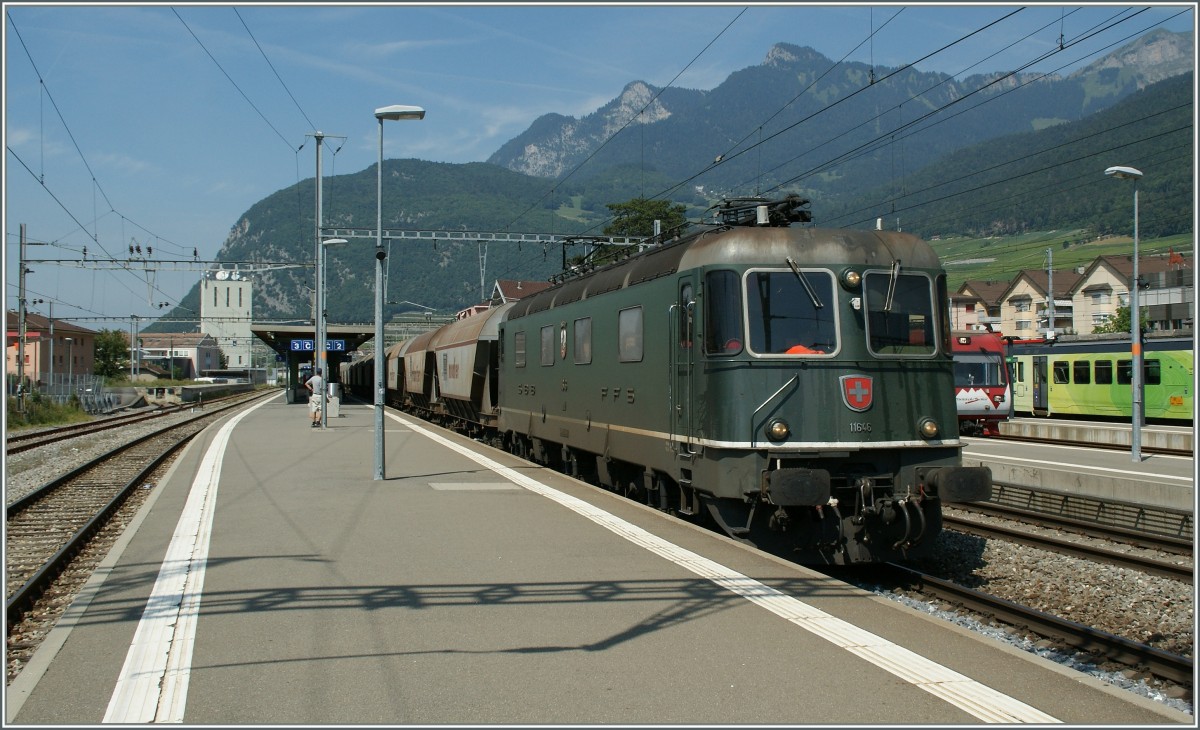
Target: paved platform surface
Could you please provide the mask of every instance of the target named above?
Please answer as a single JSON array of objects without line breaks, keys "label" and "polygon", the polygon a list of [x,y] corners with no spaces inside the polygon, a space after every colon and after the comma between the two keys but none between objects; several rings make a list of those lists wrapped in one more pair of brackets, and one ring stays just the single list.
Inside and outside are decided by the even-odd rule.
[{"label": "paved platform surface", "polygon": [[344,405],[327,430],[310,429],[306,407],[285,404],[281,396],[212,427],[195,439],[76,606],[6,693],[9,725],[180,722],[188,724],[749,724],[960,725],[990,722],[1103,725],[1194,724],[1191,717],[1062,667],[842,584],[639,505],[391,412],[386,420],[386,480],[373,480],[374,419],[368,406]]},{"label": "paved platform surface", "polygon": [[[1002,483],[1080,495],[1089,498],[1137,503],[1152,508],[1194,513],[1195,499],[1194,484],[1195,464],[1193,455],[1186,456],[1143,453],[1140,461],[1134,461],[1127,447],[1108,448],[1114,440],[1129,443],[1131,424],[1109,424],[1056,421],[1049,423],[1035,419],[1020,419],[1001,426],[1004,433],[1020,432],[1029,437],[1057,438],[1066,437],[1086,443],[1096,444],[1099,448],[1048,443],[1035,443],[963,436],[966,447],[963,453],[964,465],[985,465],[991,468],[994,480]],[[1146,434],[1156,434],[1158,442],[1165,443],[1186,433],[1190,444],[1190,431],[1177,426],[1154,426],[1147,428]]]}]

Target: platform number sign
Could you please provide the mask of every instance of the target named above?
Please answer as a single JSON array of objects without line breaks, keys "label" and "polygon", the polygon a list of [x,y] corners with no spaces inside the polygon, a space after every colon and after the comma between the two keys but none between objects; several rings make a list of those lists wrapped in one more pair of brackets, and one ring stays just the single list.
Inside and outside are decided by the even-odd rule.
[{"label": "platform number sign", "polygon": [[[292,339],[290,342],[290,350],[294,352],[311,352],[315,350],[315,339]],[[345,351],[346,347],[346,343],[344,339],[326,339],[326,351]]]}]

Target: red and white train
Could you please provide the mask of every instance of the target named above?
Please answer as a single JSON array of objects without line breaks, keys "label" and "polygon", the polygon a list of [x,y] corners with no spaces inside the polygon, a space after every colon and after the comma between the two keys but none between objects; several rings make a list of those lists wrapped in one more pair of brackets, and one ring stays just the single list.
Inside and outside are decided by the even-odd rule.
[{"label": "red and white train", "polygon": [[954,365],[954,382],[960,433],[968,435],[996,435],[999,431],[999,423],[1013,416],[1013,402],[1010,376],[1005,354],[1005,342],[998,333],[972,330],[952,332],[952,346]]}]

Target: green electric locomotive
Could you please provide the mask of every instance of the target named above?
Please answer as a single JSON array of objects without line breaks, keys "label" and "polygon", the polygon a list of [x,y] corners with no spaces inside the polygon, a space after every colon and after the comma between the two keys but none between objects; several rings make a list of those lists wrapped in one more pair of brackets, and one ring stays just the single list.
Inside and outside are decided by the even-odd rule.
[{"label": "green electric locomotive", "polygon": [[823,229],[793,224],[808,222],[806,202],[792,196],[782,200],[738,199],[718,207],[716,220],[615,263],[577,275],[512,305],[499,324],[497,437],[515,453],[589,480],[678,515],[712,521],[731,536],[805,563],[844,564],[914,558],[932,550],[941,527],[942,503],[987,500],[992,489],[988,469],[961,466],[945,276],[934,250],[915,236],[896,232]]}]

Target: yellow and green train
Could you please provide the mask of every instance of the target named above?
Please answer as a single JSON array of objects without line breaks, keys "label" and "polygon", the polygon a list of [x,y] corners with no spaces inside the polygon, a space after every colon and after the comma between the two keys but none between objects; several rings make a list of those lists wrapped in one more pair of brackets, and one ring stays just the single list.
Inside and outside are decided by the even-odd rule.
[{"label": "yellow and green train", "polygon": [[[1132,387],[1133,361],[1129,335],[1116,338],[1091,339],[1065,336],[1053,341],[1035,340],[1015,340],[1009,346],[1008,359],[1012,376],[1014,410],[1017,414],[1038,416],[1128,419],[1132,417]],[[1144,417],[1148,421],[1167,423],[1191,423],[1194,416],[1194,339],[1190,337],[1148,337],[1143,340]]]}]

